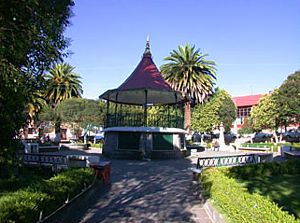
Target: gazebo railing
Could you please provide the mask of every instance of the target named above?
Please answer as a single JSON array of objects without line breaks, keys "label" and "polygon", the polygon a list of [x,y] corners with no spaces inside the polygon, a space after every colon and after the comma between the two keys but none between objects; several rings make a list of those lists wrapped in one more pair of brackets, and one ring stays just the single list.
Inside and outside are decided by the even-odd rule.
[{"label": "gazebo railing", "polygon": [[174,115],[164,115],[160,114],[158,115],[154,115],[148,114],[147,117],[147,123],[144,123],[144,114],[142,113],[119,113],[117,114],[107,114],[105,123],[105,127],[128,126],[139,126],[160,127],[179,128],[183,128],[183,117]]}]

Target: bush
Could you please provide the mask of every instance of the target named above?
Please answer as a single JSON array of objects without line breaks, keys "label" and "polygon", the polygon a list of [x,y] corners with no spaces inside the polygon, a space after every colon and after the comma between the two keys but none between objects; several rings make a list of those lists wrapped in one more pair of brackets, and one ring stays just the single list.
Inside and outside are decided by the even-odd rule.
[{"label": "bush", "polygon": [[250,194],[246,188],[244,188],[235,180],[226,176],[228,173],[228,169],[220,168],[209,168],[204,171],[201,177],[201,181],[204,189],[205,195],[210,197],[214,205],[220,212],[224,214],[228,222],[235,222],[239,223],[243,222],[247,223],[252,222],[287,222],[298,222],[294,216],[290,215],[286,212],[281,210],[277,205],[277,204],[267,198],[260,195],[256,193]]},{"label": "bush", "polygon": [[1,197],[0,198],[0,222],[36,222],[39,216],[39,212],[45,207],[42,205],[49,203],[51,197],[44,193],[38,192],[31,192],[27,190],[23,190],[12,193],[10,193]]},{"label": "bush", "polygon": [[36,222],[38,219],[40,211],[43,211],[44,215],[46,215],[52,212],[67,200],[72,198],[79,193],[89,185],[91,184],[94,178],[94,172],[90,169],[80,169],[70,169],[60,173],[53,177],[47,180],[42,180],[38,183],[29,186],[29,187],[0,197],[0,222]]},{"label": "bush", "polygon": [[230,177],[247,180],[248,179],[254,177],[262,177],[274,175],[287,174],[295,174],[300,173],[300,160],[289,160],[289,161],[282,163],[273,162],[267,163],[261,163],[253,165],[241,166],[236,166],[229,169],[227,175]]}]

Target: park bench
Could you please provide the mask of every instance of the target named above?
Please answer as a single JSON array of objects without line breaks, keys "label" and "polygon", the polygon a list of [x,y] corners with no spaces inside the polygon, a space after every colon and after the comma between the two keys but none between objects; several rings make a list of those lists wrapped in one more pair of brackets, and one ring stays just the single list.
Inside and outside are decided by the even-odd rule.
[{"label": "park bench", "polygon": [[271,150],[270,148],[266,147],[263,148],[259,147],[238,147],[238,150],[242,151],[251,152],[267,152]]},{"label": "park bench", "polygon": [[51,167],[53,171],[57,171],[61,169],[65,169],[68,168],[67,162],[67,158],[66,156],[58,155],[47,154],[29,153],[24,153],[23,156],[23,162],[25,165],[36,166],[42,166]]},{"label": "park bench", "polygon": [[289,145],[284,145],[286,146],[282,146],[280,149],[281,153],[281,156],[289,158],[299,158],[300,156],[300,151],[296,150],[293,150],[293,147]]},{"label": "park bench", "polygon": [[262,154],[255,154],[235,155],[218,156],[208,157],[200,157],[198,158],[196,168],[191,168],[193,174],[195,180],[200,173],[201,173],[204,168],[209,167],[231,166],[237,166],[267,162],[271,160],[273,156],[272,157],[272,153],[266,153]]}]

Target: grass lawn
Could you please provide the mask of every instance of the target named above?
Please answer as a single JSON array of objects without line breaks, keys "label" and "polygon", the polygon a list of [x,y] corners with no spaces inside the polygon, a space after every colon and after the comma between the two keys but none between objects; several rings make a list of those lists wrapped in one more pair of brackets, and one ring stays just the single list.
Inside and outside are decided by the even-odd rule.
[{"label": "grass lawn", "polygon": [[247,187],[250,192],[256,192],[260,194],[268,197],[275,202],[285,210],[286,210],[293,214],[298,218],[300,218],[300,174],[291,175],[285,174],[284,175],[265,177],[257,177],[250,180],[245,181],[239,180],[239,181],[243,186]]}]

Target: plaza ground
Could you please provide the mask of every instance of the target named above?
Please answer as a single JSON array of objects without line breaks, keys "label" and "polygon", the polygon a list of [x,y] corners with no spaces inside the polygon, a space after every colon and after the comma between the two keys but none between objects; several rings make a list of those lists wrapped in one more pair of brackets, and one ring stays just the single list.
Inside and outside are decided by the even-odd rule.
[{"label": "plaza ground", "polygon": [[187,159],[181,159],[179,160],[149,161],[112,160],[112,181],[111,186],[100,187],[91,193],[87,198],[76,201],[75,205],[69,209],[69,213],[62,216],[57,216],[60,221],[71,222],[169,222],[212,222],[203,207],[204,201],[199,193],[197,185],[193,184],[192,179],[192,173],[189,168],[194,165],[194,161]]}]

